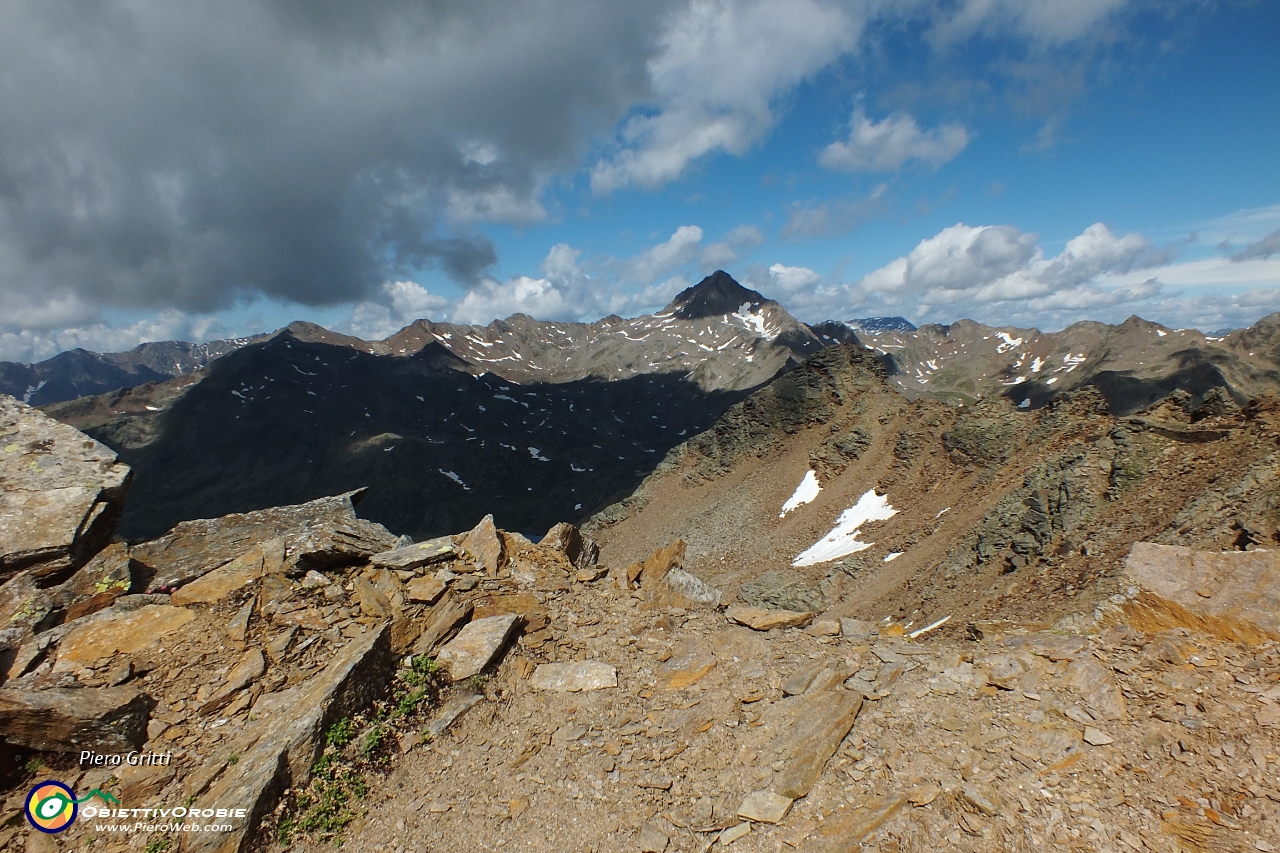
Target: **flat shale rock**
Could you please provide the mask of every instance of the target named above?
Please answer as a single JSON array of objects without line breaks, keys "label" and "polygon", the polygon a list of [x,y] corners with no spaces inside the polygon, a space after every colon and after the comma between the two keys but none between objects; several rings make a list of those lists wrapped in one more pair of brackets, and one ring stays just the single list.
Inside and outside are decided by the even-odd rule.
[{"label": "flat shale rock", "polygon": [[447,588],[447,583],[434,577],[424,576],[412,579],[406,586],[406,597],[411,601],[425,603],[431,605],[435,604],[442,596]]},{"label": "flat shale rock", "polygon": [[458,635],[441,649],[437,659],[448,666],[451,680],[455,683],[479,674],[492,662],[504,646],[520,620],[517,614],[505,614],[475,620],[467,624]]},{"label": "flat shale rock", "polygon": [[114,530],[131,477],[130,469],[106,446],[7,395],[0,395],[0,580],[26,568],[41,578],[85,563],[107,542]]},{"label": "flat shale rock", "polygon": [[206,574],[192,582],[174,591],[171,596],[171,603],[177,607],[193,603],[213,603],[221,600],[231,593],[242,588],[260,577],[263,573],[264,557],[263,549],[260,545],[256,545],[225,565]]},{"label": "flat shale rock", "polygon": [[752,606],[736,605],[728,608],[724,614],[731,621],[759,631],[765,631],[775,628],[801,627],[813,620],[814,613],[785,610],[771,610]]},{"label": "flat shale rock", "polygon": [[1204,631],[1232,641],[1259,644],[1280,639],[1280,551],[1241,551],[1219,552],[1196,551],[1188,548],[1140,542],[1135,543],[1126,561],[1122,583],[1139,587],[1138,595],[1124,605],[1127,621],[1138,630],[1153,631],[1181,627]]},{"label": "flat shale rock", "polygon": [[44,751],[71,752],[86,750],[107,753],[126,752],[140,747],[146,740],[147,723],[154,701],[133,687],[48,689],[33,691],[5,688],[0,690],[0,735],[9,743]]},{"label": "flat shale rock", "polygon": [[794,725],[779,733],[781,751],[784,755],[783,765],[774,778],[772,790],[781,796],[796,799],[806,796],[821,775],[826,764],[852,727],[862,706],[863,699],[860,693],[837,688],[817,691],[789,700],[799,704],[794,713]]},{"label": "flat shale rock", "polygon": [[617,667],[598,661],[580,661],[576,662],[540,664],[536,669],[530,681],[530,686],[537,690],[556,692],[584,692],[618,687]]},{"label": "flat shale rock", "polygon": [[451,536],[444,536],[373,555],[370,561],[376,567],[393,569],[410,570],[451,559],[458,553]]},{"label": "flat shale rock", "polygon": [[778,823],[786,816],[793,802],[791,798],[782,796],[771,791],[756,791],[747,796],[737,811],[737,816],[742,819],[774,824]]},{"label": "flat shale rock", "polygon": [[395,547],[399,540],[381,525],[357,518],[354,507],[366,491],[360,490],[322,498],[298,505],[276,507],[212,519],[202,519],[182,522],[162,537],[131,547],[131,554],[150,577],[150,588],[166,588],[184,585],[230,562],[255,546],[277,538],[283,540],[285,567],[301,562],[304,567],[324,568],[354,564]]},{"label": "flat shale rock", "polygon": [[717,664],[717,658],[711,647],[703,640],[696,638],[688,638],[675,647],[670,658],[664,662],[657,673],[660,686],[666,689],[676,690],[685,688],[695,684],[708,674]]},{"label": "flat shale rock", "polygon": [[852,810],[837,819],[826,822],[811,843],[800,846],[802,853],[841,853],[862,848],[861,841],[888,821],[906,804],[906,798],[899,795],[880,795],[858,803]]},{"label": "flat shale rock", "polygon": [[115,608],[76,625],[59,644],[58,663],[90,663],[116,653],[131,654],[149,646],[164,636],[181,628],[194,619],[194,613],[186,609],[167,605],[148,605],[136,610],[119,612]]}]

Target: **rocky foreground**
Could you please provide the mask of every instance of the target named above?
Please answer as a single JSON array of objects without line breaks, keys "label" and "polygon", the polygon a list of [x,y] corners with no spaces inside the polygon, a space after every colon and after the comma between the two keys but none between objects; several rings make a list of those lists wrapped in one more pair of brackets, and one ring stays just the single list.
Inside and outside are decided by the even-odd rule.
[{"label": "rocky foreground", "polygon": [[[954,627],[865,621],[733,600],[685,569],[680,539],[633,564],[598,565],[596,545],[571,525],[557,525],[536,545],[485,520],[468,532],[416,544],[356,515],[359,492],[213,520],[186,522],[149,543],[110,542],[110,521],[129,481],[109,450],[5,398],[0,441],[0,736],[7,745],[0,763],[0,849],[235,851],[343,846],[358,851],[766,851],[1079,849],[1093,851],[1280,850],[1280,551],[1206,551],[1137,542],[1109,582],[1118,592],[1052,625],[993,619]],[[57,836],[32,831],[21,814],[30,785],[52,777],[82,796],[94,788],[119,798],[122,808],[244,808],[225,832],[106,831],[84,818]],[[162,763],[114,766],[81,758],[135,752],[169,757]]]}]

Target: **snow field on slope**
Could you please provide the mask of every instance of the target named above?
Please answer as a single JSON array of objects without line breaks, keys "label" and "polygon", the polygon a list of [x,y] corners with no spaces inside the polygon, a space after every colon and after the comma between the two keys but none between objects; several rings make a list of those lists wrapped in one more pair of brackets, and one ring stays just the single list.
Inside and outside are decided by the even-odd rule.
[{"label": "snow field on slope", "polygon": [[822,489],[813,470],[809,470],[791,496],[783,505],[779,517],[783,517],[789,512],[805,504],[812,502]]},{"label": "snow field on slope", "polygon": [[838,519],[835,527],[822,539],[796,557],[791,565],[799,567],[827,562],[870,548],[874,543],[859,541],[857,537],[859,529],[866,522],[886,520],[897,514],[897,510],[890,505],[887,496],[879,495],[872,489],[863,494],[854,506],[844,511]]}]

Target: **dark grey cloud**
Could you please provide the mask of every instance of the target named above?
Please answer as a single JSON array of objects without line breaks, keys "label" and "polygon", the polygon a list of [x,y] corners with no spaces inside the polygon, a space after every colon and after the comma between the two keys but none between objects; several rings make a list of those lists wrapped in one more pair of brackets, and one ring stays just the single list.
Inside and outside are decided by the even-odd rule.
[{"label": "dark grey cloud", "polygon": [[[720,154],[741,155],[766,137],[794,86],[866,46],[869,21],[936,30],[944,64],[963,40],[997,33],[1039,45],[1075,45],[1134,0],[1044,4],[1028,0],[914,0],[900,5],[871,0],[403,0],[191,0],[8,0],[0,5],[0,332],[60,329],[93,323],[100,308],[213,312],[245,296],[322,305],[388,298],[382,287],[426,266],[440,270],[477,292],[497,258],[479,223],[542,220],[547,186],[586,167],[597,193],[630,187],[657,188],[678,179],[693,161]],[[786,237],[838,232],[874,211],[855,202],[796,207]],[[898,69],[872,50],[866,66]],[[705,250],[728,258],[729,245]]]},{"label": "dark grey cloud", "polygon": [[1276,230],[1258,241],[1247,246],[1239,252],[1231,255],[1230,260],[1235,263],[1253,259],[1262,259],[1269,258],[1273,255],[1280,253],[1280,230]]},{"label": "dark grey cloud", "polygon": [[63,0],[13,0],[0,6],[0,300],[9,323],[53,325],[81,321],[102,305],[210,310],[255,292],[314,305],[354,300],[415,266],[433,266],[468,284],[496,261],[494,247],[474,230],[476,220],[527,221],[541,216],[539,197],[547,179],[579,162],[593,134],[610,129],[647,87],[646,68],[664,5],[554,0],[456,2],[299,0],[233,0],[174,4],[148,0],[88,4]]}]

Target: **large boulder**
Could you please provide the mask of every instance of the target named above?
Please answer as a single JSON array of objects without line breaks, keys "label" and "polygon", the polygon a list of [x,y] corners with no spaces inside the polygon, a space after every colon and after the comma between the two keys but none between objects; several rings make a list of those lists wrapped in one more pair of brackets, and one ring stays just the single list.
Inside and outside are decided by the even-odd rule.
[{"label": "large boulder", "polygon": [[131,477],[130,468],[117,460],[116,454],[102,444],[7,395],[0,395],[0,582],[24,569],[40,579],[77,568],[88,560],[109,541],[119,517]]},{"label": "large boulder", "polygon": [[163,536],[131,548],[131,557],[140,565],[152,588],[168,588],[184,585],[240,557],[254,546],[276,538],[284,539],[286,566],[329,568],[362,562],[372,556],[395,548],[399,540],[382,525],[358,518],[353,508],[367,490],[361,489],[339,495],[320,498],[303,504],[271,508],[212,519],[201,519],[182,522]]},{"label": "large boulder", "polygon": [[103,688],[74,688],[31,691],[6,688],[0,690],[0,738],[12,745],[20,745],[43,751],[74,752],[85,750],[108,753],[117,753],[139,748],[146,740],[147,725],[154,701],[134,687],[107,687]]},{"label": "large boulder", "polygon": [[1232,641],[1256,644],[1280,640],[1280,552],[1263,550],[1218,552],[1198,551],[1183,547],[1140,542],[1134,544],[1126,560],[1123,579],[1134,593],[1124,606],[1128,622],[1138,629],[1152,631],[1178,627],[1186,627],[1217,635]]}]

